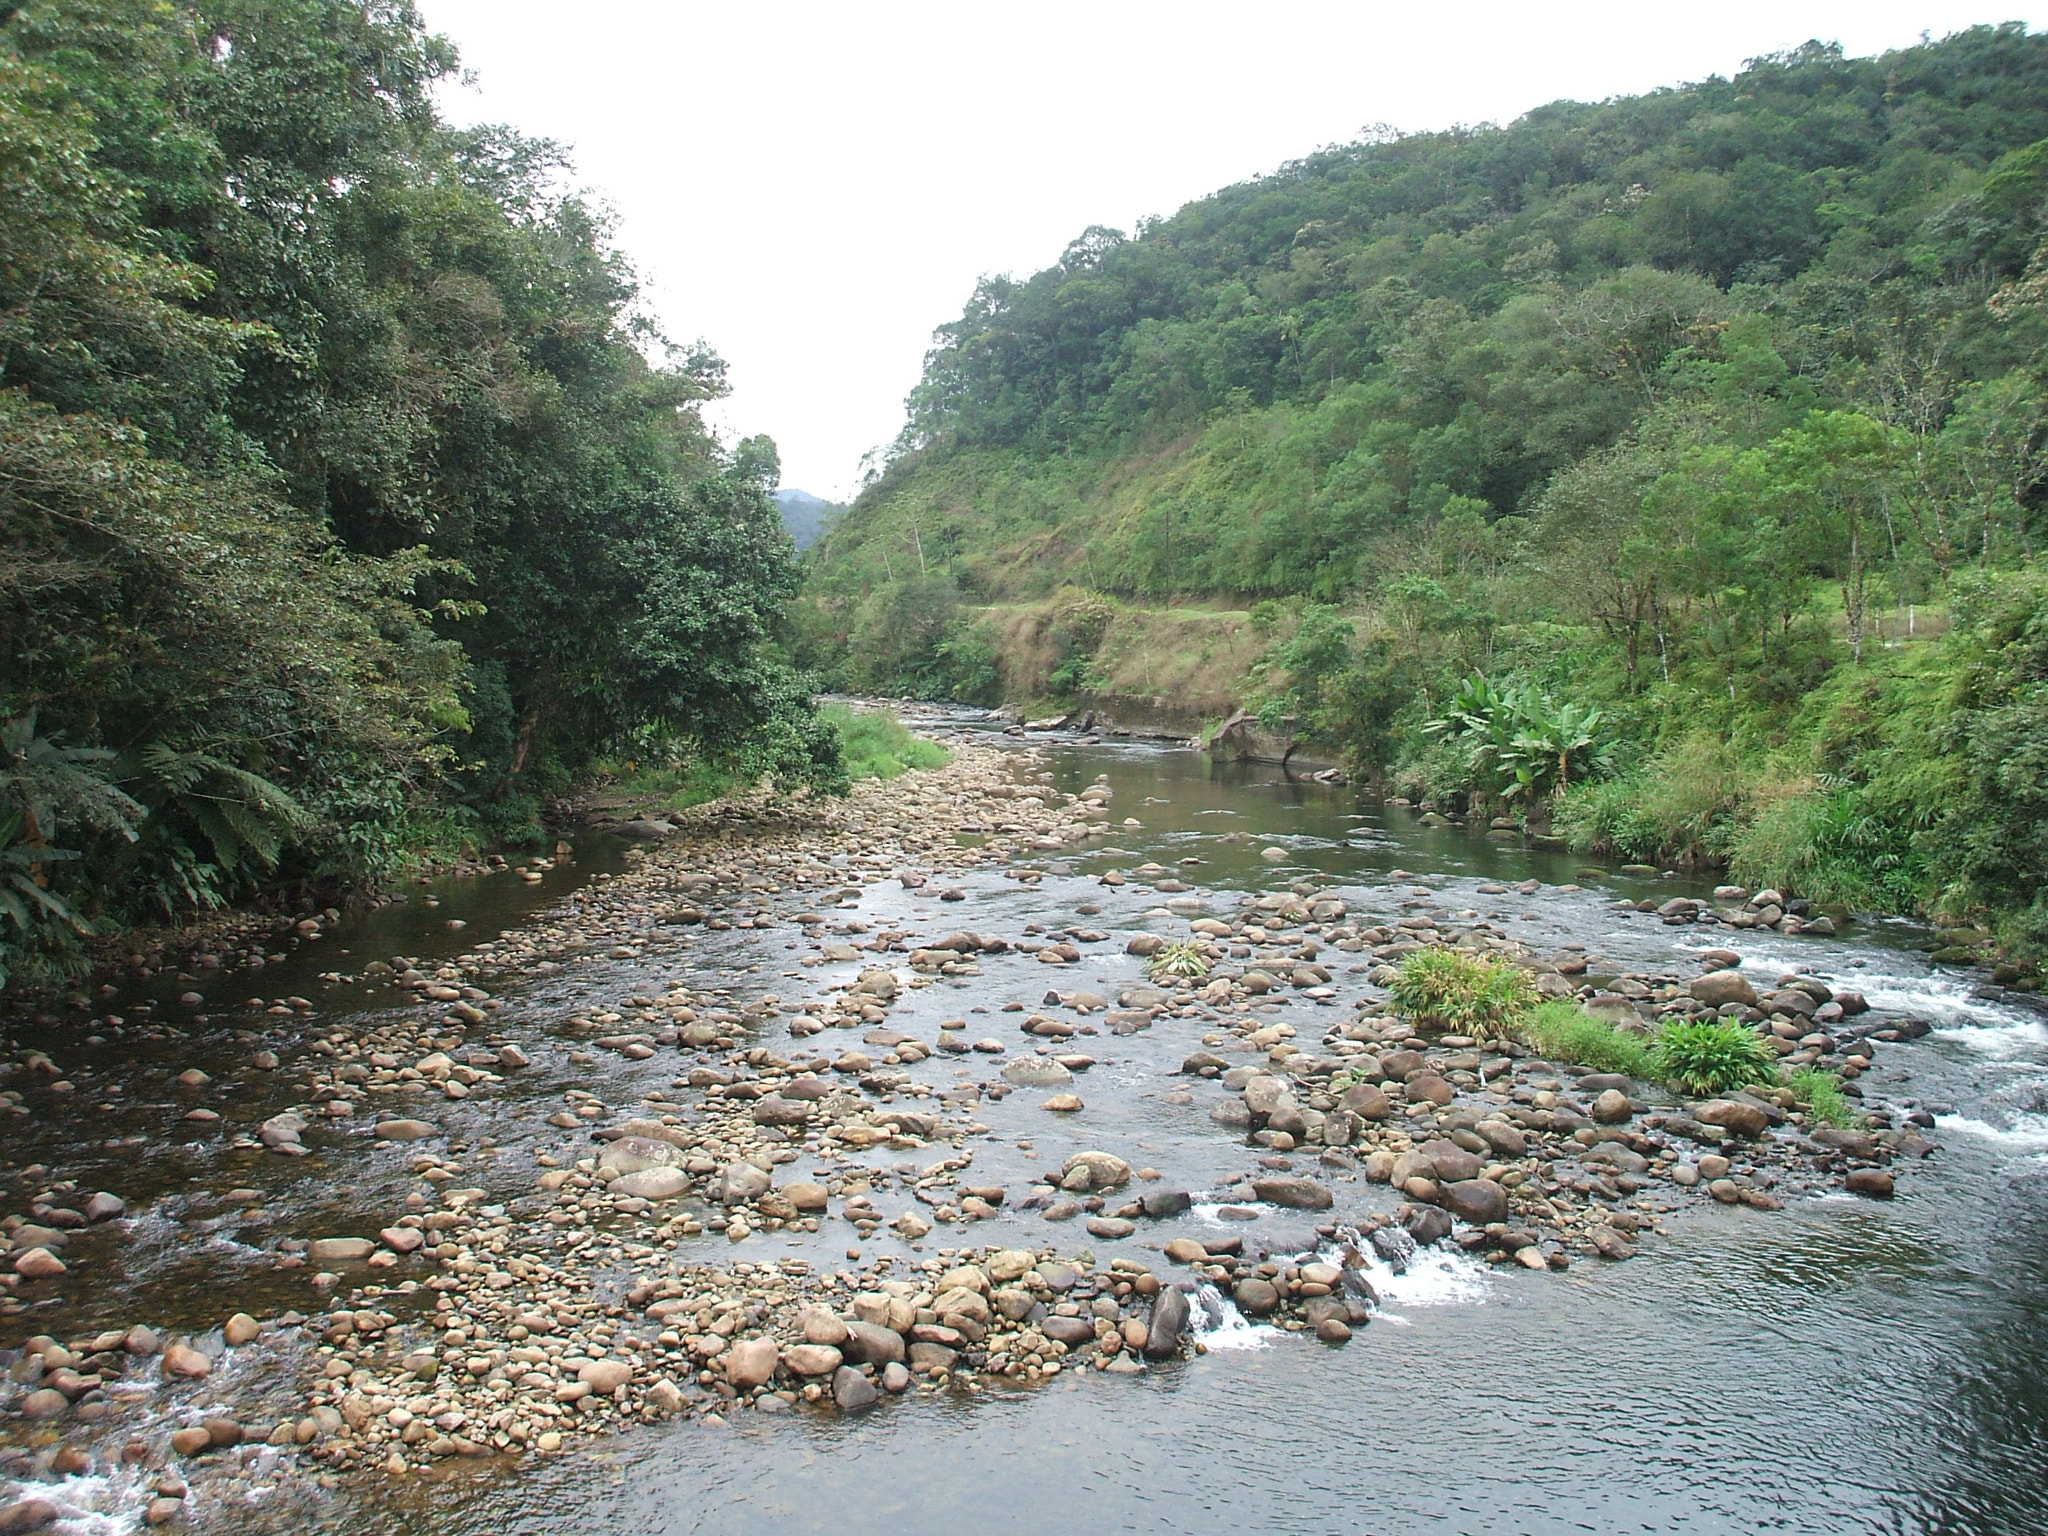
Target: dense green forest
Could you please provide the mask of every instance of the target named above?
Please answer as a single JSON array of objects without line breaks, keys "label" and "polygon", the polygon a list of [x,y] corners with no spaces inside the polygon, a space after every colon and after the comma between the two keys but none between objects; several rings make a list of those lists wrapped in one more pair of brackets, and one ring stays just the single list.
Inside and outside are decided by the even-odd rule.
[{"label": "dense green forest", "polygon": [[604,751],[710,754],[795,783],[833,784],[837,746],[792,678],[761,647],[797,582],[792,551],[768,497],[778,470],[766,438],[723,452],[698,413],[723,388],[720,360],[653,334],[599,208],[570,191],[559,152],[503,129],[456,130],[436,117],[431,89],[457,67],[454,52],[396,0],[34,0],[0,5],[0,713],[0,980],[75,964],[81,932],[215,905],[263,887],[331,888],[388,877],[421,849],[534,833],[536,810]]},{"label": "dense green forest", "polygon": [[1830,902],[1996,920],[2015,947],[2048,942],[2048,573],[2037,564],[2048,448],[2048,39],[2009,24],[1863,60],[1818,43],[1697,84],[1596,104],[1554,103],[1506,126],[1373,139],[1326,150],[1125,233],[1090,228],[1046,271],[982,281],[959,319],[940,329],[888,465],[814,551],[806,597],[793,609],[798,653],[856,686],[994,697],[1005,663],[988,605],[1048,598],[1089,620],[1065,630],[1055,687],[1086,693],[1121,613],[1138,604],[1244,608],[1269,640],[1246,697],[1444,809],[1525,807],[1603,854],[1710,859]]}]

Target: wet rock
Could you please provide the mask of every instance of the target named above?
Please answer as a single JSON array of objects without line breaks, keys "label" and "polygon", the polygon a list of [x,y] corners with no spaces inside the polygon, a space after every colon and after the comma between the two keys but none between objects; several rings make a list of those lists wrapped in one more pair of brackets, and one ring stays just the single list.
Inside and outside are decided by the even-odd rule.
[{"label": "wet rock", "polygon": [[1427,1102],[1441,1108],[1450,1105],[1455,1097],[1455,1090],[1451,1084],[1435,1072],[1425,1072],[1408,1080],[1406,1087],[1408,1101],[1412,1104]]},{"label": "wet rock", "polygon": [[89,1223],[95,1224],[120,1217],[126,1212],[125,1202],[118,1196],[106,1191],[96,1192],[86,1203],[82,1213]]},{"label": "wet rock", "polygon": [[1277,1288],[1269,1280],[1253,1277],[1238,1282],[1233,1291],[1233,1299],[1239,1311],[1248,1317],[1263,1317],[1276,1310],[1280,1300]]},{"label": "wet rock", "polygon": [[1333,1194],[1328,1187],[1315,1180],[1299,1177],[1281,1177],[1255,1180],[1253,1186],[1255,1196],[1261,1201],[1290,1209],[1317,1210],[1330,1208],[1334,1202]]},{"label": "wet rock", "polygon": [[772,1379],[780,1359],[780,1352],[775,1340],[768,1338],[753,1338],[733,1345],[723,1357],[726,1382],[737,1390],[744,1391],[763,1385]]},{"label": "wet rock", "polygon": [[1062,1166],[1061,1188],[1071,1193],[1097,1191],[1119,1188],[1128,1183],[1132,1173],[1129,1164],[1122,1159],[1098,1150],[1084,1150],[1070,1155]]},{"label": "wet rock", "polygon": [[1611,1261],[1622,1261],[1634,1256],[1636,1250],[1617,1229],[1609,1224],[1592,1227],[1588,1234],[1588,1239],[1601,1258]]},{"label": "wet rock", "polygon": [[231,1347],[239,1347],[254,1341],[261,1333],[260,1327],[254,1318],[245,1313],[238,1312],[229,1318],[223,1328],[223,1340]]},{"label": "wet rock", "polygon": [[783,1362],[789,1370],[799,1376],[814,1377],[833,1374],[841,1368],[843,1361],[842,1351],[836,1346],[812,1343],[788,1346],[783,1352]]},{"label": "wet rock", "polygon": [[211,1436],[204,1427],[192,1426],[173,1431],[170,1442],[172,1450],[179,1456],[193,1456],[202,1454],[211,1449],[213,1444]]},{"label": "wet rock", "polygon": [[[842,1412],[853,1412],[870,1408],[878,1399],[877,1387],[861,1372],[852,1366],[840,1365],[833,1372],[831,1385],[834,1402]],[[900,1373],[902,1385],[894,1385],[884,1378],[891,1391],[901,1391],[909,1385],[908,1374],[898,1365],[891,1365],[888,1370]]]},{"label": "wet rock", "polygon": [[1078,1095],[1071,1093],[1060,1093],[1052,1096],[1042,1102],[1040,1108],[1046,1111],[1058,1113],[1074,1113],[1082,1111],[1085,1107],[1084,1102]]},{"label": "wet rock", "polygon": [[1721,1128],[1738,1137],[1753,1139],[1765,1135],[1770,1123],[1767,1113],[1753,1103],[1731,1099],[1716,1099],[1699,1105],[1692,1116],[1701,1123]]},{"label": "wet rock", "polygon": [[1418,1051],[1405,1049],[1388,1052],[1380,1058],[1380,1070],[1387,1080],[1404,1081],[1411,1075],[1425,1070],[1426,1064],[1424,1056]]},{"label": "wet rock", "polygon": [[1422,1206],[1411,1209],[1402,1224],[1418,1247],[1428,1247],[1448,1236],[1452,1229],[1452,1218],[1447,1212],[1432,1206]]},{"label": "wet rock", "polygon": [[67,1265],[46,1247],[37,1246],[26,1249],[13,1255],[13,1266],[16,1273],[28,1279],[52,1278],[67,1273]]},{"label": "wet rock", "polygon": [[1591,1108],[1591,1116],[1597,1124],[1614,1125],[1624,1123],[1632,1117],[1633,1111],[1627,1094],[1619,1089],[1610,1087],[1599,1093]]},{"label": "wet rock", "polygon": [[905,1342],[901,1334],[881,1324],[867,1321],[855,1321],[847,1324],[847,1335],[841,1347],[845,1359],[850,1363],[885,1365],[891,1362],[902,1362],[905,1358]]},{"label": "wet rock", "polygon": [[50,1387],[43,1387],[26,1394],[19,1403],[19,1410],[23,1417],[32,1422],[46,1421],[60,1416],[70,1407],[70,1401],[63,1392]]},{"label": "wet rock", "polygon": [[1341,1109],[1365,1120],[1375,1121],[1384,1120],[1392,1112],[1393,1102],[1377,1084],[1361,1083],[1347,1089],[1341,1101]]},{"label": "wet rock", "polygon": [[213,1367],[212,1362],[207,1356],[185,1344],[174,1342],[163,1351],[162,1368],[166,1376],[194,1379],[202,1378],[210,1374]]},{"label": "wet rock", "polygon": [[1192,1199],[1190,1193],[1184,1190],[1157,1189],[1146,1191],[1139,1197],[1145,1216],[1155,1219],[1162,1219],[1184,1213],[1191,1209]]},{"label": "wet rock", "polygon": [[806,1125],[814,1113],[813,1105],[801,1099],[785,1098],[776,1094],[770,1094],[755,1102],[750,1116],[757,1125],[785,1127]]},{"label": "wet rock", "polygon": [[1876,1198],[1890,1198],[1894,1189],[1894,1177],[1890,1171],[1882,1168],[1860,1168],[1851,1171],[1846,1180],[1846,1187],[1850,1192]]},{"label": "wet rock", "polygon": [[1473,1226],[1481,1226],[1506,1220],[1508,1212],[1508,1198],[1502,1186],[1490,1179],[1474,1178],[1448,1184],[1442,1188],[1442,1202],[1455,1216]]},{"label": "wet rock", "polygon": [[392,1119],[378,1122],[375,1127],[375,1135],[380,1139],[394,1141],[411,1141],[429,1139],[439,1134],[438,1128],[427,1122],[415,1119]]},{"label": "wet rock", "polygon": [[719,1196],[720,1202],[729,1206],[746,1203],[766,1193],[771,1186],[771,1179],[766,1171],[745,1160],[736,1160],[725,1167],[721,1183]]},{"label": "wet rock", "polygon": [[356,1237],[331,1237],[312,1240],[306,1255],[309,1263],[324,1264],[355,1262],[368,1258],[377,1246],[371,1239]]},{"label": "wet rock", "polygon": [[1135,1223],[1125,1218],[1098,1216],[1090,1219],[1086,1224],[1086,1229],[1091,1235],[1107,1240],[1115,1240],[1131,1237],[1135,1231]]},{"label": "wet rock", "polygon": [[1186,1294],[1174,1286],[1163,1286],[1154,1300],[1143,1346],[1143,1353],[1149,1358],[1157,1360],[1170,1358],[1177,1352],[1181,1336],[1186,1332],[1190,1322],[1190,1307]]},{"label": "wet rock", "polygon": [[1346,1322],[1336,1317],[1325,1317],[1316,1324],[1316,1336],[1319,1341],[1329,1344],[1341,1344],[1349,1341],[1352,1336],[1352,1330]]},{"label": "wet rock", "polygon": [[1095,1331],[1091,1320],[1083,1317],[1052,1316],[1044,1319],[1039,1326],[1041,1332],[1071,1349],[1092,1343],[1095,1337]]},{"label": "wet rock", "polygon": [[1436,1139],[1423,1144],[1417,1151],[1429,1160],[1433,1173],[1424,1173],[1423,1177],[1432,1177],[1441,1182],[1458,1182],[1477,1178],[1482,1169],[1482,1161],[1479,1156],[1447,1139]]},{"label": "wet rock", "polygon": [[1688,987],[1689,995],[1698,1001],[1717,1008],[1732,1003],[1753,1007],[1759,1000],[1756,990],[1740,972],[1731,968],[1709,972],[1693,980]]},{"label": "wet rock", "polygon": [[652,1169],[675,1167],[685,1160],[683,1152],[671,1142],[638,1135],[627,1135],[614,1140],[605,1147],[599,1159],[599,1168],[622,1174],[633,1174]]},{"label": "wet rock", "polygon": [[1063,1087],[1075,1081],[1073,1073],[1057,1061],[1049,1058],[1030,1056],[1011,1061],[1003,1068],[1000,1075],[1006,1081],[1018,1086],[1036,1088]]},{"label": "wet rock", "polygon": [[802,1315],[801,1324],[805,1340],[809,1344],[830,1346],[836,1349],[843,1345],[849,1335],[849,1326],[845,1321],[834,1314],[821,1308],[810,1308]]},{"label": "wet rock", "polygon": [[0,1507],[0,1536],[12,1536],[44,1529],[57,1521],[60,1513],[56,1505],[45,1499],[31,1498]]},{"label": "wet rock", "polygon": [[1527,1133],[1503,1120],[1487,1118],[1474,1126],[1474,1133],[1482,1139],[1496,1156],[1506,1158],[1519,1158],[1527,1155],[1530,1143]]},{"label": "wet rock", "polygon": [[623,1175],[609,1186],[614,1195],[658,1201],[675,1199],[687,1192],[691,1182],[687,1174],[675,1167],[657,1167]]}]

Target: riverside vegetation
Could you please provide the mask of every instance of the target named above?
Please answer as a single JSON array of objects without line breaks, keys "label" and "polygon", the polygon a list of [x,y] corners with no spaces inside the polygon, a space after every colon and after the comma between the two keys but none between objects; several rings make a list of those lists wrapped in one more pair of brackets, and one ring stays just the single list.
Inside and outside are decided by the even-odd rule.
[{"label": "riverside vegetation", "polygon": [[0,860],[0,979],[52,980],[78,970],[84,936],[272,891],[322,899],[389,878],[426,853],[536,835],[536,813],[607,752],[839,788],[836,743],[798,683],[761,648],[796,580],[792,551],[768,498],[779,471],[767,438],[721,449],[699,413],[724,388],[719,358],[654,333],[600,207],[560,189],[569,170],[557,148],[501,128],[456,129],[437,118],[431,91],[456,71],[456,54],[402,0],[33,0],[0,8],[0,535]]},{"label": "riverside vegetation", "polygon": [[[2048,40],[2012,24],[1859,60],[1818,44],[1753,62],[1736,76],[1595,104],[1556,102],[1504,127],[1368,135],[1121,232],[1090,228],[1043,272],[987,279],[936,339],[902,433],[875,480],[816,547],[796,621],[797,653],[855,686],[975,700],[1081,698],[1130,717],[1223,693],[1434,809],[1515,815],[1613,858],[1727,864],[1736,879],[1824,902],[1936,916],[1966,951],[1995,936],[2023,959],[2047,945],[2048,576],[2038,562],[2048,458]],[[1168,632],[1232,669],[1247,643],[1260,654],[1246,672],[1154,678],[1153,638]]]}]

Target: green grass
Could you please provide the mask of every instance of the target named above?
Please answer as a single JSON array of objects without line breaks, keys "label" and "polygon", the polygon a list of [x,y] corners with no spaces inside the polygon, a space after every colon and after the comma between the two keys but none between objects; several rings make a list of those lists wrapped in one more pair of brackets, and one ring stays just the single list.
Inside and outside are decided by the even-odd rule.
[{"label": "green grass", "polygon": [[892,713],[873,710],[856,710],[844,704],[828,705],[819,713],[836,730],[849,779],[893,778],[911,770],[926,771],[943,767],[953,759],[950,751],[938,743],[913,736]]},{"label": "green grass", "polygon": [[1842,1091],[1838,1076],[1831,1071],[1809,1067],[1791,1073],[1787,1083],[1811,1120],[1831,1127],[1852,1128],[1862,1126],[1863,1116]]},{"label": "green grass", "polygon": [[1676,1020],[1665,1025],[1653,1049],[1660,1077],[1677,1087],[1694,1094],[1722,1093],[1757,1083],[1776,1084],[1779,1074],[1775,1053],[1752,1028],[1737,1021],[1704,1020]]},{"label": "green grass", "polygon": [[[943,768],[953,757],[942,745],[913,735],[890,713],[829,704],[819,714],[836,732],[849,779],[894,778],[910,770]],[[679,761],[647,762],[635,759],[613,760],[599,764],[610,800],[676,811],[711,802],[748,787],[730,767],[699,756]]]},{"label": "green grass", "polygon": [[1428,948],[1405,957],[1387,991],[1391,1005],[1417,1028],[1433,1026],[1445,1032],[1491,1040],[1511,1037],[1522,1019],[1539,1000],[1529,974],[1510,964],[1450,949]]},{"label": "green grass", "polygon": [[1651,1042],[1624,1031],[1584,1011],[1575,1002],[1559,1000],[1543,1003],[1522,1018],[1519,1031],[1523,1040],[1548,1060],[1584,1065],[1596,1071],[1621,1073],[1645,1082],[1657,1082],[1661,1076]]},{"label": "green grass", "polygon": [[1198,979],[1209,974],[1211,967],[1210,962],[1200,945],[1191,941],[1178,941],[1169,944],[1149,961],[1147,967],[1148,975],[1155,980],[1174,979]]}]

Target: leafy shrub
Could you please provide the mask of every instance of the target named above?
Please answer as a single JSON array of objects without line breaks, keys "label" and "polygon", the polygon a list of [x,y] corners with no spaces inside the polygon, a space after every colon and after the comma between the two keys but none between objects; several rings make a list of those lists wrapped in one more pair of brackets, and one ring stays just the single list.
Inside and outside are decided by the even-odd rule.
[{"label": "leafy shrub", "polygon": [[1464,751],[1449,741],[1432,741],[1423,746],[1407,751],[1389,775],[1389,787],[1395,792],[1417,800],[1428,801],[1441,808],[1461,809],[1464,805],[1470,778]]},{"label": "leafy shrub", "polygon": [[1579,850],[1643,861],[1708,859],[1721,852],[1732,826],[1749,805],[1754,780],[1735,748],[1716,736],[1696,735],[1684,738],[1630,774],[1604,782],[1575,786],[1561,803],[1557,824]]},{"label": "leafy shrub", "polygon": [[1427,948],[1405,958],[1387,992],[1393,1007],[1418,1027],[1433,1026],[1441,1030],[1486,1040],[1506,1038],[1514,1033],[1516,1025],[1539,1001],[1530,975],[1511,964],[1451,949]]},{"label": "leafy shrub", "polygon": [[1657,1075],[1683,1090],[1700,1095],[1736,1090],[1752,1083],[1776,1081],[1776,1054],[1752,1028],[1739,1022],[1707,1019],[1668,1022],[1657,1040],[1653,1051]]},{"label": "leafy shrub", "polygon": [[1169,944],[1148,962],[1147,972],[1154,980],[1183,979],[1197,979],[1207,976],[1211,969],[1211,964],[1201,945],[1191,941],[1178,941]]},{"label": "leafy shrub", "polygon": [[1557,829],[1580,851],[1633,861],[1657,860],[1665,845],[1662,831],[1644,809],[1645,779],[1640,774],[1574,788],[1561,803],[1556,818]]},{"label": "leafy shrub", "polygon": [[1560,1000],[1543,1003],[1524,1018],[1519,1032],[1525,1042],[1549,1060],[1581,1064],[1596,1071],[1621,1073],[1644,1081],[1658,1081],[1661,1074],[1652,1044],[1584,1011],[1575,1002]]},{"label": "leafy shrub", "polygon": [[1796,788],[1770,801],[1732,840],[1730,867],[1736,880],[1794,891],[1815,900],[1889,912],[1912,911],[1919,907],[1926,884],[1926,860],[1915,846],[1912,831],[1869,805],[1864,789],[1824,775],[1809,786]]}]

